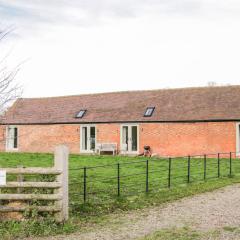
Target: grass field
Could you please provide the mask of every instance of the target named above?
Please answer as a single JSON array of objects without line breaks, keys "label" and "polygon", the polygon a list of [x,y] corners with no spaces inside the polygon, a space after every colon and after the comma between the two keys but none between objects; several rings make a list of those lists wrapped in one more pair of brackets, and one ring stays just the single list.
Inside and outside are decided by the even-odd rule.
[{"label": "grass field", "polygon": [[[148,179],[147,176],[147,158],[140,157],[108,156],[90,156],[70,155],[69,173],[70,201],[70,221],[64,225],[56,227],[55,223],[44,223],[42,228],[36,223],[37,228],[42,230],[35,231],[35,224],[29,234],[29,225],[24,228],[19,223],[19,229],[14,236],[18,236],[18,231],[25,235],[43,235],[74,231],[75,227],[91,221],[95,221],[105,215],[113,212],[126,210],[137,209],[149,206],[161,204],[168,201],[172,201],[183,197],[211,190],[231,184],[240,181],[240,160],[232,158],[231,177],[230,176],[230,163],[229,154],[222,154],[218,162],[217,156],[210,155],[206,161],[206,178],[204,181],[204,161],[203,157],[190,158],[190,168],[188,168],[188,158],[180,158],[172,159],[171,164],[171,189],[168,188],[169,180],[169,159],[148,159]],[[0,153],[0,167],[13,167],[21,165],[27,167],[37,167],[41,166],[46,167],[53,165],[53,155],[49,154],[7,153]],[[86,172],[86,201],[84,204],[84,167],[87,167]],[[118,195],[118,162],[120,167],[119,169],[120,197]],[[4,224],[4,228],[13,232],[10,225]],[[148,193],[146,194],[147,181],[148,183]],[[188,182],[188,173],[190,172],[189,183]],[[13,229],[18,229],[15,224]],[[0,235],[2,229],[0,224]]]},{"label": "grass field", "polygon": [[[136,157],[116,156],[90,156],[70,155],[69,174],[70,204],[71,210],[75,215],[78,213],[82,216],[85,212],[88,214],[96,214],[95,208],[99,208],[102,212],[106,207],[108,209],[115,206],[117,201],[123,202],[145,193],[153,193],[168,189],[169,185],[173,188],[187,187],[189,183],[195,183],[213,180],[219,177],[226,177],[230,176],[230,161],[229,154],[221,154],[219,162],[217,156],[212,155],[206,159],[205,174],[204,179],[204,157],[190,158],[190,166],[188,166],[188,158],[173,158],[171,161],[171,171],[169,180],[169,160],[165,159]],[[0,167],[12,167],[21,165],[25,167],[34,166],[42,166],[44,167],[53,165],[53,155],[49,154],[34,154],[2,153],[0,156]],[[231,165],[231,172],[232,176],[240,176],[240,160],[232,158]],[[84,167],[86,167],[86,176],[85,181],[86,185],[85,198],[86,200],[84,204]],[[94,211],[89,213],[92,206]]]}]

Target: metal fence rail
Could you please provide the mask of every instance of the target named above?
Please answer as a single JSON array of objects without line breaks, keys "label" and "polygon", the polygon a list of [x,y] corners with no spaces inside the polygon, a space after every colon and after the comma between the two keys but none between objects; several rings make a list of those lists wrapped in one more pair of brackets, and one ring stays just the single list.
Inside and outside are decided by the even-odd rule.
[{"label": "metal fence rail", "polygon": [[70,198],[72,197],[72,204],[76,203],[96,202],[109,200],[113,200],[119,197],[126,197],[143,192],[147,193],[161,189],[174,187],[182,185],[187,185],[191,183],[224,177],[232,177],[240,173],[240,160],[237,156],[238,152],[231,152],[227,153],[222,153],[177,157],[146,159],[137,161],[119,162],[112,164],[101,165],[70,169],[74,176],[70,181]]}]

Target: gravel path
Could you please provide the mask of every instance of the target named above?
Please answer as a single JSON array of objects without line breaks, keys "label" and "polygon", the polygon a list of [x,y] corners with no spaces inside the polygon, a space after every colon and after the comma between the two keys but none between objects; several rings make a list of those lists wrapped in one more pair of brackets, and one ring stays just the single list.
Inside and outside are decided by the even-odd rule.
[{"label": "gravel path", "polygon": [[[42,240],[118,240],[126,240],[135,239],[164,228],[181,227],[187,226],[200,231],[208,231],[222,228],[227,226],[236,227],[240,227],[240,184],[236,184],[213,192],[202,194],[187,198],[158,207],[150,208],[139,211],[135,211],[121,215],[112,215],[109,223],[102,227],[94,226],[88,232],[75,234],[67,236],[60,236],[44,238],[39,238]],[[228,239],[226,236],[222,239]]]}]

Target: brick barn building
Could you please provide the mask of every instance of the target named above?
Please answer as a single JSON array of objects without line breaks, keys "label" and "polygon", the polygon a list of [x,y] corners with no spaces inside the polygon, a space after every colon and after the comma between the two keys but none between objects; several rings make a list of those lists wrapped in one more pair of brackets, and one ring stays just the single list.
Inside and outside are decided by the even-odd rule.
[{"label": "brick barn building", "polygon": [[222,152],[239,151],[240,98],[240,86],[226,86],[222,87],[208,87],[138,91],[120,92],[44,98],[19,98],[6,113],[1,121],[0,134],[1,139],[0,146],[0,151],[39,152],[52,152],[57,144],[65,144],[69,146],[71,153],[94,153],[98,143],[116,143],[118,153],[137,154],[142,153],[144,145],[149,145],[153,153],[163,156],[175,156]]}]

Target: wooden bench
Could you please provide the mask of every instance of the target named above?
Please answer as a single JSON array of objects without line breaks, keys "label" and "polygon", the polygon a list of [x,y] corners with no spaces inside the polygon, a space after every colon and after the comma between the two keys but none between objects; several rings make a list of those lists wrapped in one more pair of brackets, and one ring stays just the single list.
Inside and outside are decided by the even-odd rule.
[{"label": "wooden bench", "polygon": [[101,152],[112,152],[114,156],[117,152],[117,143],[100,143],[98,144],[97,145],[97,151],[99,154],[100,156]]}]

